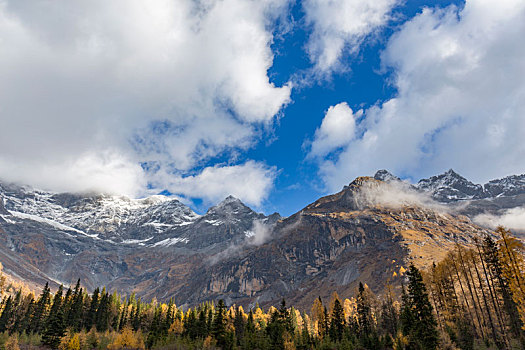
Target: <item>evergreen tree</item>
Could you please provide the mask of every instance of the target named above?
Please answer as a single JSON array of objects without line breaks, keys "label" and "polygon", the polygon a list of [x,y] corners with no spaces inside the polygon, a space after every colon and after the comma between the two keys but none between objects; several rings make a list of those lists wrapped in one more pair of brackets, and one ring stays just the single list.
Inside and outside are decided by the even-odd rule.
[{"label": "evergreen tree", "polygon": [[243,313],[242,307],[237,307],[236,310],[234,322],[235,334],[238,341],[242,340],[244,336],[245,330],[244,311]]},{"label": "evergreen tree", "polygon": [[246,331],[246,333],[250,333],[251,334],[255,333],[256,327],[255,329],[255,324],[252,310],[250,310],[247,321],[245,329]]},{"label": "evergreen tree", "polygon": [[164,336],[167,336],[168,332],[169,329],[174,320],[174,304],[173,299],[170,299],[168,306],[167,313],[166,311],[166,316],[163,323],[162,330]]},{"label": "evergreen tree", "polygon": [[217,306],[213,323],[213,328],[212,333],[217,341],[217,345],[223,348],[227,341],[226,336],[227,336],[226,327],[226,316],[224,300],[220,299]]},{"label": "evergreen tree", "polygon": [[39,298],[35,308],[34,313],[32,317],[30,328],[30,332],[38,333],[42,330],[43,326],[43,322],[47,314],[47,309],[49,305],[50,301],[50,288],[47,282]]},{"label": "evergreen tree", "polygon": [[31,330],[29,328],[31,324],[31,319],[35,309],[35,304],[33,298],[31,294],[27,308],[17,330],[20,333],[27,333]]},{"label": "evergreen tree", "polygon": [[162,335],[162,311],[161,307],[157,307],[156,306],[154,315],[148,336],[146,341],[146,345],[148,349],[151,349],[156,342],[159,341]]},{"label": "evergreen tree", "polygon": [[359,331],[359,335],[361,339],[363,344],[367,344],[368,340],[372,333],[372,319],[370,298],[368,296],[362,283],[360,281],[359,286],[357,300],[357,315]]},{"label": "evergreen tree", "polygon": [[46,322],[46,326],[44,331],[42,334],[42,343],[53,348],[57,348],[60,343],[61,339],[65,334],[66,329],[66,325],[64,321],[63,302],[62,298],[63,290],[62,284],[58,290],[54,297],[52,306],[48,317]]},{"label": "evergreen tree", "polygon": [[5,304],[2,312],[0,316],[0,332],[4,332],[8,330],[10,321],[14,312],[13,304],[13,300],[11,295],[9,295]]},{"label": "evergreen tree", "polygon": [[94,291],[91,297],[91,302],[86,316],[84,328],[85,326],[86,330],[90,330],[96,323],[96,317],[97,311],[99,304],[99,297],[100,291],[98,287],[94,290]]},{"label": "evergreen tree", "polygon": [[95,315],[95,323],[97,331],[101,332],[105,332],[109,327],[110,311],[110,299],[108,293],[104,290],[101,297],[100,302]]},{"label": "evergreen tree", "polygon": [[141,325],[141,304],[140,300],[138,300],[136,305],[132,320],[132,327],[134,331],[136,331],[140,329]]},{"label": "evergreen tree", "polygon": [[344,311],[339,299],[335,299],[334,305],[331,317],[329,334],[332,341],[339,342],[342,340],[344,330],[345,326],[345,320]]},{"label": "evergreen tree", "polygon": [[414,265],[410,265],[407,275],[409,280],[408,289],[408,293],[404,293],[403,299],[402,316],[402,326],[404,334],[409,337],[409,349],[428,350],[436,349],[438,344],[438,338],[437,323],[432,312],[432,308],[420,271]]}]

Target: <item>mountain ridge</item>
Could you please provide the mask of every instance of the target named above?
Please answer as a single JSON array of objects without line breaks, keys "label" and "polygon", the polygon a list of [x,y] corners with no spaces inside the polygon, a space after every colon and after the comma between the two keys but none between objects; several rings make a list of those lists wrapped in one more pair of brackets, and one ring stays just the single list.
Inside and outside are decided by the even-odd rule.
[{"label": "mountain ridge", "polygon": [[[80,277],[88,290],[104,285],[122,293],[135,293],[143,297],[172,298],[194,305],[206,300],[224,298],[230,303],[252,304],[256,302],[268,305],[282,297],[290,298],[299,305],[307,305],[315,297],[330,290],[348,294],[360,280],[367,280],[374,291],[381,291],[386,280],[398,281],[403,266],[411,262],[426,268],[436,258],[441,257],[457,244],[470,245],[474,236],[489,234],[488,230],[473,223],[467,215],[472,201],[478,206],[513,200],[519,205],[521,192],[521,175],[491,182],[492,186],[505,182],[495,199],[458,200],[457,191],[455,199],[438,205],[429,202],[434,193],[403,181],[383,169],[373,177],[358,177],[337,193],[322,197],[285,219],[276,213],[269,215],[255,212],[235,197],[229,196],[202,215],[198,215],[179,201],[159,196],[147,199],[133,200],[101,195],[59,194],[0,186],[0,197],[5,197],[5,210],[0,206],[0,258],[6,270],[24,279],[40,283],[44,281],[72,283]],[[435,182],[442,191],[447,186],[459,190],[464,178],[450,171],[425,183]],[[97,220],[86,220],[93,214]]]}]

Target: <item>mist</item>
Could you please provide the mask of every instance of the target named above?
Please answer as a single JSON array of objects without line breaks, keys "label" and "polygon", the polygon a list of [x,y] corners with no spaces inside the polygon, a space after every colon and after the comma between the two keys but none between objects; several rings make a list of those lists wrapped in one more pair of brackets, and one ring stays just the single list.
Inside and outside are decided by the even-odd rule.
[{"label": "mist", "polygon": [[386,182],[378,181],[367,181],[361,186],[360,190],[356,195],[357,204],[361,207],[380,206],[393,209],[398,209],[407,206],[417,206],[442,211],[448,211],[449,209],[435,201],[428,192],[420,192],[409,183],[401,181],[390,181]]},{"label": "mist", "polygon": [[474,222],[480,225],[489,227],[494,229],[499,226],[503,226],[508,229],[512,231],[516,231],[525,232],[525,207],[515,207],[517,208],[508,209],[504,211],[499,215],[490,214],[486,213],[478,215],[473,219]]}]

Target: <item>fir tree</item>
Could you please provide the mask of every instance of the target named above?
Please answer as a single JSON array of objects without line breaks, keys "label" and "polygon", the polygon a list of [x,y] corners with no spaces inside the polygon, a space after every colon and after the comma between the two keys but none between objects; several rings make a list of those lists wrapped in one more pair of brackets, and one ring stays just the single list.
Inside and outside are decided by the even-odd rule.
[{"label": "fir tree", "polygon": [[339,299],[335,299],[332,313],[331,317],[329,334],[332,341],[339,342],[342,340],[344,330],[345,326],[345,320],[344,311]]},{"label": "fir tree", "polygon": [[226,316],[224,300],[220,299],[217,306],[213,323],[213,329],[212,333],[217,341],[217,345],[223,348],[227,341],[226,336]]},{"label": "fir tree", "polygon": [[0,316],[0,332],[4,332],[8,330],[10,321],[14,312],[13,304],[13,300],[11,295],[9,295],[5,304],[2,312]]},{"label": "fir tree", "polygon": [[48,317],[46,323],[46,327],[42,335],[42,343],[53,348],[57,348],[60,343],[62,337],[65,335],[66,327],[64,320],[63,303],[62,299],[63,289],[62,284],[58,290],[54,297],[52,306]]},{"label": "fir tree", "polygon": [[91,301],[89,309],[86,316],[85,323],[84,327],[88,330],[89,330],[95,325],[96,321],[96,315],[99,304],[99,297],[100,291],[98,287],[94,290],[94,291],[91,297]]},{"label": "fir tree", "polygon": [[50,290],[47,282],[39,298],[36,306],[34,312],[31,322],[30,328],[30,332],[38,333],[42,330],[43,326],[43,322],[46,316],[47,311],[50,301]]},{"label": "fir tree", "polygon": [[409,348],[414,349],[429,350],[436,349],[438,344],[438,339],[437,324],[433,314],[427,291],[420,272],[414,265],[411,265],[407,273],[409,281],[408,288],[408,293],[404,295],[402,314],[403,330],[404,334],[409,337]]}]

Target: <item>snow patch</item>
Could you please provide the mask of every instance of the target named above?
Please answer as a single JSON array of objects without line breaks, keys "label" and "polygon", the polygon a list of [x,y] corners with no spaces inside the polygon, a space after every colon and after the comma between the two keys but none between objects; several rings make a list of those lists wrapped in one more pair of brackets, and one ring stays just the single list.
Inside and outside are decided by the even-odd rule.
[{"label": "snow patch", "polygon": [[61,230],[67,231],[71,231],[83,234],[84,235],[89,236],[94,238],[98,236],[99,235],[89,235],[82,231],[72,227],[64,225],[55,221],[37,216],[35,215],[22,213],[20,212],[12,211],[11,214],[16,217],[22,218],[23,219],[27,219],[47,224]]},{"label": "snow patch", "polygon": [[144,243],[154,238],[153,236],[146,239],[139,240],[137,239],[131,239],[123,240],[122,243],[125,244],[139,244]]},{"label": "snow patch", "polygon": [[185,244],[189,242],[190,241],[186,238],[169,238],[155,243],[150,246],[151,247],[157,247],[161,246],[166,247],[173,245],[174,245],[180,242]]}]

